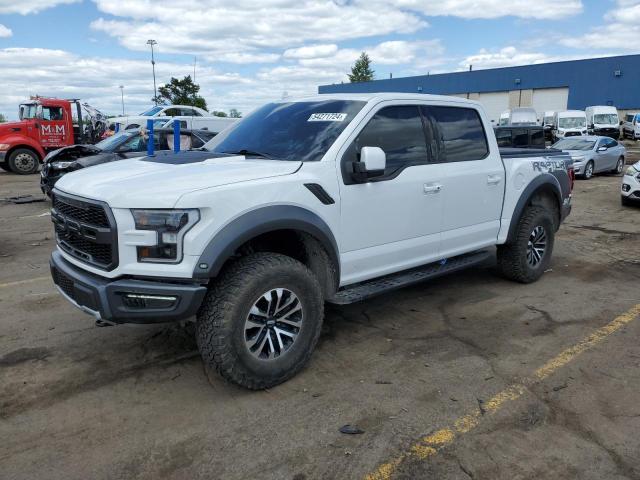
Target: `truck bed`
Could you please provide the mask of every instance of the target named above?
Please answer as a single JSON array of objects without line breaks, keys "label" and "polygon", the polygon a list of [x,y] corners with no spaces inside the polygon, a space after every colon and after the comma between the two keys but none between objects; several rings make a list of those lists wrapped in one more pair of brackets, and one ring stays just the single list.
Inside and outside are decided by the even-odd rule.
[{"label": "truck bed", "polygon": [[527,148],[500,148],[499,150],[502,158],[514,158],[537,157],[546,157],[562,155],[563,151],[556,149],[551,149],[541,148],[537,149]]}]

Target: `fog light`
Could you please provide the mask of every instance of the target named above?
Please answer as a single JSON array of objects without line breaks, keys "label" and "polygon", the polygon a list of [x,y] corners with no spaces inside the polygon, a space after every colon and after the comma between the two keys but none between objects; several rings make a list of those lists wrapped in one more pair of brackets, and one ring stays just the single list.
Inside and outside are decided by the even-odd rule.
[{"label": "fog light", "polygon": [[126,307],[134,309],[166,309],[174,306],[179,298],[175,296],[167,296],[143,294],[134,294],[130,293],[123,295],[123,302]]}]

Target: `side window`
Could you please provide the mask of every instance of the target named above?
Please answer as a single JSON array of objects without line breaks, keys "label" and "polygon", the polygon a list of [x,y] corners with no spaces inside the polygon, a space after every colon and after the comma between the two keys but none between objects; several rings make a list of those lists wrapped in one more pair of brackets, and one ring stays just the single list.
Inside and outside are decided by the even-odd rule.
[{"label": "side window", "polygon": [[608,148],[612,148],[618,145],[618,142],[613,139],[610,138],[605,140],[605,144]]},{"label": "side window", "polygon": [[182,108],[181,111],[181,115],[184,116],[193,116],[195,115],[195,111],[193,109],[189,108]]},{"label": "side window", "polygon": [[47,120],[54,121],[63,119],[63,108],[61,107],[44,106],[42,109],[42,116],[43,120]]},{"label": "side window", "polygon": [[200,117],[203,115],[200,112],[194,109],[193,108],[191,115]]},{"label": "side window", "polygon": [[180,116],[181,114],[181,110],[178,108],[168,108],[170,109],[166,109],[161,115],[165,116],[169,116],[171,117],[176,116]]},{"label": "side window", "polygon": [[513,146],[516,148],[526,148],[529,144],[529,135],[527,129],[515,129],[513,133]]},{"label": "side window", "polygon": [[507,148],[512,146],[512,131],[509,129],[500,129],[496,131],[496,136],[498,147]]},{"label": "side window", "polygon": [[533,129],[531,132],[531,140],[530,145],[533,147],[539,147],[544,148],[545,146],[544,130],[542,129]]},{"label": "side window", "polygon": [[379,110],[363,129],[345,155],[350,161],[359,161],[360,149],[365,146],[379,147],[386,153],[386,165],[385,176],[391,175],[402,168],[412,165],[427,163],[426,143],[422,120],[418,107],[408,105],[387,107]]},{"label": "side window", "polygon": [[440,149],[438,161],[454,162],[479,160],[485,158],[489,152],[489,148],[483,126],[478,112],[474,108],[433,106],[428,108],[432,121],[435,125],[440,145]]}]

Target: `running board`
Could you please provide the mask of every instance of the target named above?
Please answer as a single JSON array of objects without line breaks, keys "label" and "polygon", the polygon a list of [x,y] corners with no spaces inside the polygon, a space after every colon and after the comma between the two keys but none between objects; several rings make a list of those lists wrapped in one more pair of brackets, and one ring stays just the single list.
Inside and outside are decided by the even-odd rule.
[{"label": "running board", "polygon": [[372,280],[351,285],[338,290],[335,295],[327,300],[327,302],[340,305],[352,304],[366,299],[375,296],[418,283],[450,273],[467,268],[482,262],[492,255],[489,251],[479,251],[458,256],[409,270],[392,274]]}]

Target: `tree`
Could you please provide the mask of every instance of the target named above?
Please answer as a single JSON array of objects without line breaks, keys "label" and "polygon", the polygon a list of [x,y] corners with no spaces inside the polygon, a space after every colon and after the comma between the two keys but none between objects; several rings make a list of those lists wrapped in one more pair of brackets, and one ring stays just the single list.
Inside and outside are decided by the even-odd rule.
[{"label": "tree", "polygon": [[240,118],[242,117],[242,113],[237,110],[238,109],[232,108],[229,112],[229,117],[234,118]]},{"label": "tree", "polygon": [[371,60],[366,52],[362,52],[360,56],[356,61],[354,65],[351,69],[351,74],[347,74],[351,83],[358,82],[364,82],[373,80],[375,72],[371,68]]},{"label": "tree", "polygon": [[4,123],[7,122],[6,116],[5,115],[0,113],[0,123]]},{"label": "tree", "polygon": [[198,107],[207,110],[206,102],[204,98],[198,94],[200,86],[194,83],[190,75],[186,75],[182,80],[172,77],[170,83],[164,85],[159,87],[157,98],[151,99],[162,105],[170,104],[187,105]]},{"label": "tree", "polygon": [[228,116],[226,112],[222,111],[213,111],[213,115],[219,117],[226,117]]}]

